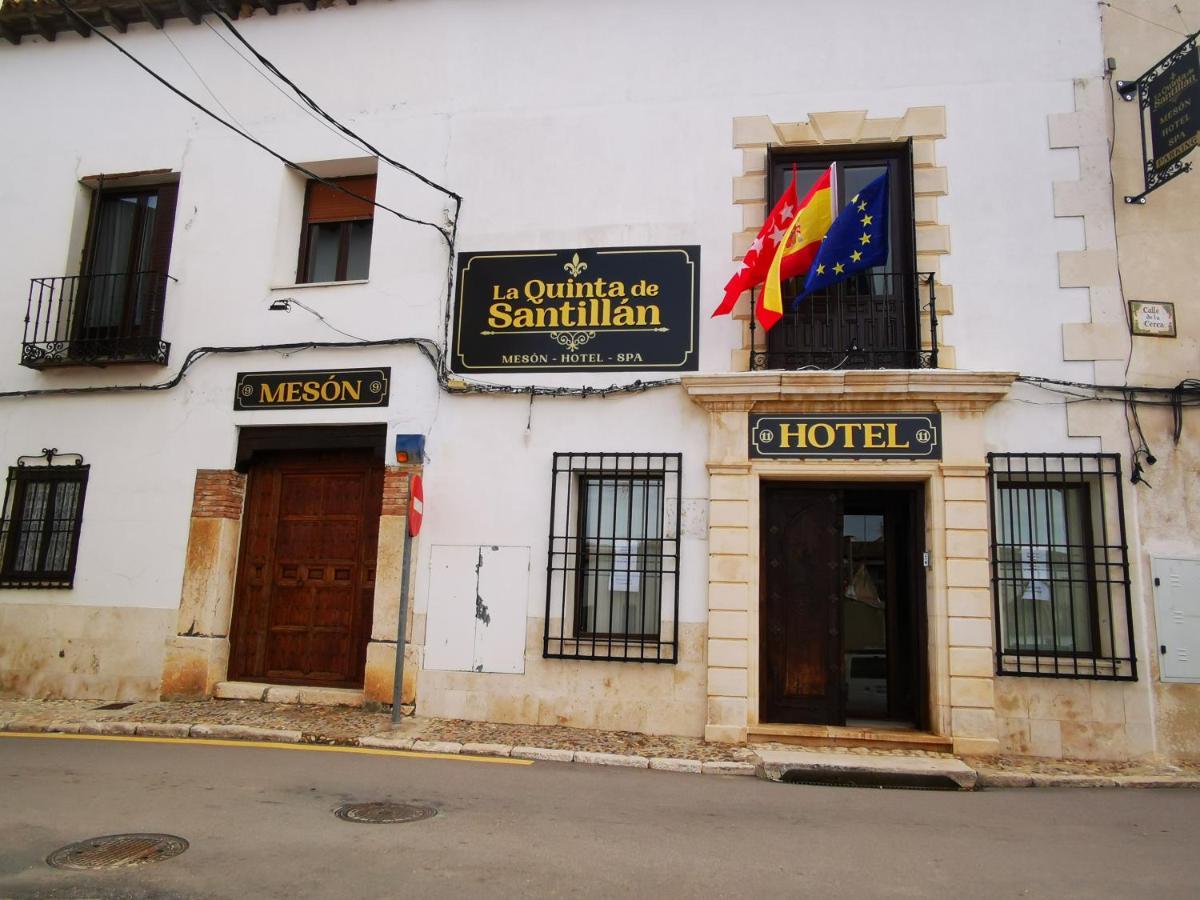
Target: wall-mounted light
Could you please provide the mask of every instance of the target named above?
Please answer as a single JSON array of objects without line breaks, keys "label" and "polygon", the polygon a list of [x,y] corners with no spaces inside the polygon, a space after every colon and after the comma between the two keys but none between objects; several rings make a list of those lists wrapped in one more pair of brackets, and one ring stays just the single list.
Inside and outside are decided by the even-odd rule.
[{"label": "wall-mounted light", "polygon": [[268,308],[271,311],[290,311],[293,298],[289,297],[285,297],[281,298],[278,298],[272,301]]}]

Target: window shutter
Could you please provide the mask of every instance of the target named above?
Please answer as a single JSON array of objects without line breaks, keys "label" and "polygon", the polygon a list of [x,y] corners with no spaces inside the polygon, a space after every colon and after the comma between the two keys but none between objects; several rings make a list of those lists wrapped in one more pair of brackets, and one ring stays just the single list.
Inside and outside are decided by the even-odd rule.
[{"label": "window shutter", "polygon": [[[306,223],[336,222],[373,219],[374,207],[371,202],[358,199],[320,182],[311,182],[309,189]],[[373,202],[375,197],[376,179],[375,175],[338,179],[334,182],[340,186]]]},{"label": "window shutter", "polygon": [[149,257],[151,271],[165,275],[169,273],[171,247],[178,192],[178,183],[170,183],[159,186],[151,250]]}]

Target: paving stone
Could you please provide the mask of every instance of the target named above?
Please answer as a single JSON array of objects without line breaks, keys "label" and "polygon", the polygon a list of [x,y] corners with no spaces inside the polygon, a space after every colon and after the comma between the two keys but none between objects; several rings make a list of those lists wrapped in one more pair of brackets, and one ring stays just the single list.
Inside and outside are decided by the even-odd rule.
[{"label": "paving stone", "polygon": [[649,759],[642,756],[583,751],[576,751],[573,758],[573,762],[586,764],[617,767],[640,768],[649,768]]},{"label": "paving stone", "polygon": [[733,761],[716,761],[703,763],[702,774],[713,775],[752,776],[756,774],[756,767],[753,763]]},{"label": "paving stone", "polygon": [[460,742],[415,740],[412,745],[412,750],[420,752],[450,754],[460,754],[463,746]]},{"label": "paving stone", "polygon": [[982,771],[978,771],[977,787],[990,788],[1024,788],[1033,786],[1033,779],[1030,773],[999,771]]},{"label": "paving stone", "polygon": [[44,728],[47,733],[79,734],[83,723],[76,722],[74,723],[51,723]]},{"label": "paving stone", "polygon": [[5,724],[2,730],[11,732],[34,733],[38,733],[45,732],[48,727],[45,723],[40,722],[22,721],[12,721]]},{"label": "paving stone", "polygon": [[285,743],[299,743],[303,736],[300,731],[258,728],[238,725],[226,725],[218,724],[212,725],[198,724],[191,727],[190,732],[191,737],[208,737],[220,739],[261,741]]},{"label": "paving stone", "polygon": [[509,745],[490,743],[467,742],[462,744],[462,754],[474,755],[504,757],[509,757],[513,748]]},{"label": "paving stone", "polygon": [[1104,787],[1113,788],[1118,785],[1113,777],[1100,775],[1051,774],[1034,772],[1030,776],[1034,787]]},{"label": "paving stone", "polygon": [[114,721],[99,722],[99,734],[106,735],[135,735],[140,723],[136,722]]},{"label": "paving stone", "polygon": [[566,749],[523,746],[513,746],[510,757],[521,759],[526,759],[542,761],[572,762],[576,751]]},{"label": "paving stone", "polygon": [[359,746],[371,748],[408,751],[412,749],[414,741],[412,738],[404,738],[377,735],[359,738],[357,742]]},{"label": "paving stone", "polygon": [[138,723],[136,730],[137,736],[146,736],[176,738],[185,738],[189,736],[191,726],[185,723],[170,724],[164,723]]},{"label": "paving stone", "polygon": [[654,770],[695,774],[701,774],[703,763],[699,760],[678,759],[670,758],[650,758],[649,763],[649,768]]},{"label": "paving stone", "polygon": [[803,777],[805,773],[823,776],[846,773],[876,775],[886,778],[890,776],[948,778],[964,790],[971,790],[977,782],[977,772],[958,759],[897,756],[846,754],[793,748],[789,751],[760,751],[756,774],[768,780],[784,781]]},{"label": "paving stone", "polygon": [[1162,788],[1166,787],[1200,789],[1200,777],[1191,777],[1183,775],[1121,775],[1113,777],[1113,781],[1120,787],[1127,788]]}]

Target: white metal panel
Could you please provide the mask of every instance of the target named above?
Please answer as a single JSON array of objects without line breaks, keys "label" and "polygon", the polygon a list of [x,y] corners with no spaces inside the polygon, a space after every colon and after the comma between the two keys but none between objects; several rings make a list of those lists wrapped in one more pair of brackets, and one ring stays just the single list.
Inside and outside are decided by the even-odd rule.
[{"label": "white metal panel", "polygon": [[474,653],[471,668],[478,672],[520,674],[524,672],[526,625],[526,598],[528,590],[529,560],[530,549],[526,547],[483,546],[479,550],[479,575],[475,603]]},{"label": "white metal panel", "polygon": [[1153,558],[1152,563],[1161,672],[1162,681],[1200,682],[1200,560],[1161,558]]},{"label": "white metal panel", "polygon": [[524,672],[524,655],[529,557],[529,547],[434,545],[432,549],[427,609],[425,669],[519,674]]}]

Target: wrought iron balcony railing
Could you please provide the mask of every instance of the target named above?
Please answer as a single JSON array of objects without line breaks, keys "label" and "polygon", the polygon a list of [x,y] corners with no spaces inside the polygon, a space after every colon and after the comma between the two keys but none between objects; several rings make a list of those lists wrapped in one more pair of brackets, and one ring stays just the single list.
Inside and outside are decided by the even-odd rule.
[{"label": "wrought iron balcony railing", "polygon": [[167,365],[170,344],[160,339],[168,275],[156,271],[39,278],[32,279],[26,313],[21,364],[33,368],[79,365],[104,365],[116,363],[146,363]]},{"label": "wrought iron balcony railing", "polygon": [[933,273],[891,273],[865,272],[804,298],[794,310],[787,290],[784,299],[785,315],[765,336],[765,347],[756,346],[756,326],[752,317],[750,369],[823,370],[888,368],[895,369],[938,368],[936,299]]}]

